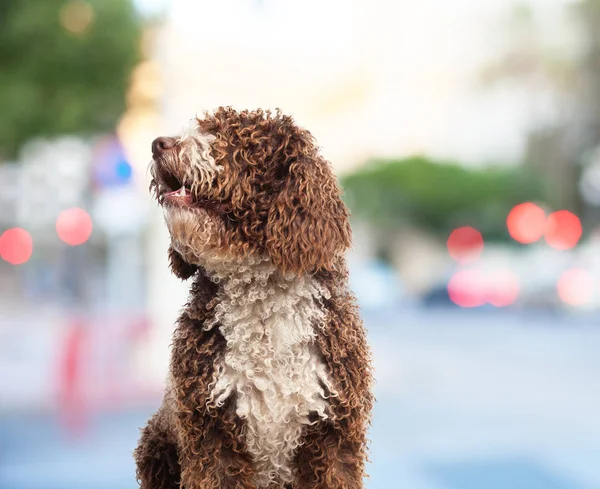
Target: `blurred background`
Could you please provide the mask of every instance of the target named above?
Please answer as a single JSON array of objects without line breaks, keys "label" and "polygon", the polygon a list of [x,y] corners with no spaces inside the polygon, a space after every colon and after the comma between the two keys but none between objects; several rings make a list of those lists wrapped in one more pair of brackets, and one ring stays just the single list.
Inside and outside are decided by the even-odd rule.
[{"label": "blurred background", "polygon": [[353,215],[354,247],[350,256],[352,285],[360,301],[374,351],[377,381],[368,489],[600,489],[600,17],[600,0],[303,0],[1,0],[0,11],[0,489],[127,489],[137,487],[131,454],[144,421],[159,404],[167,370],[169,342],[177,312],[186,298],[186,286],[170,276],[167,266],[167,236],[160,212],[147,193],[150,142],[158,135],[176,134],[195,114],[227,104],[240,108],[281,108],[314,134],[338,174]]}]

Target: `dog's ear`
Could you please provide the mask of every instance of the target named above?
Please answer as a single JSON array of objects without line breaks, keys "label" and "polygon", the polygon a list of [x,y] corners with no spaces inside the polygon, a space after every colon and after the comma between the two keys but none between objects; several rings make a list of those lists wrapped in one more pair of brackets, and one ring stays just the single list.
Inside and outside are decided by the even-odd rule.
[{"label": "dog's ear", "polygon": [[198,268],[197,266],[186,262],[183,258],[174,248],[172,244],[169,247],[168,252],[169,264],[173,274],[182,280],[186,280],[193,276],[197,272]]},{"label": "dog's ear", "polygon": [[282,269],[284,273],[290,272],[298,275],[314,273],[322,269],[331,269],[337,256],[345,251],[351,244],[351,233],[348,218],[348,212],[340,197],[339,187],[327,161],[312,151],[307,155],[301,156],[290,164],[284,184],[269,211],[266,232],[266,249],[274,264]]}]

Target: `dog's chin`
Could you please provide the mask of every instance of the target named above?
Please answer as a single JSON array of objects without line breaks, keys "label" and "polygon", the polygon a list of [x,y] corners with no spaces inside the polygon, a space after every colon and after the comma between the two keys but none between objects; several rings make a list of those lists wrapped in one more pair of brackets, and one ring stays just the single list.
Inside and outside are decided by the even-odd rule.
[{"label": "dog's chin", "polygon": [[271,268],[270,259],[254,252],[236,252],[235,247],[227,243],[223,220],[208,210],[196,207],[165,206],[165,221],[170,234],[172,246],[181,256],[186,263],[199,266],[211,277],[221,279],[228,276],[234,275],[241,270],[246,270],[251,267]]},{"label": "dog's chin", "polygon": [[219,237],[219,218],[211,215],[206,209],[195,207],[190,207],[182,197],[173,197],[163,204],[164,218],[174,247],[181,254],[185,261],[191,264],[202,265],[208,259],[213,260],[222,248]]}]

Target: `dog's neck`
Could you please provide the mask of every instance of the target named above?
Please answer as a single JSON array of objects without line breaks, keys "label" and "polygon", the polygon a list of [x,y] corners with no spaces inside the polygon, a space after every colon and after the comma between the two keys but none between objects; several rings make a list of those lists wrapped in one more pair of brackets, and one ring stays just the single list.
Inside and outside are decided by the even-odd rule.
[{"label": "dog's neck", "polygon": [[307,300],[319,302],[323,299],[329,298],[330,294],[326,287],[310,276],[297,276],[290,274],[285,275],[267,258],[255,258],[238,261],[235,265],[231,262],[226,265],[206,270],[206,277],[217,286],[216,292],[218,303],[215,316],[215,322],[223,322],[223,316],[218,313],[237,308],[237,314],[247,315],[248,319],[257,314],[263,316],[271,314],[274,310],[287,309],[292,313],[298,303]]},{"label": "dog's neck", "polygon": [[248,283],[246,284],[254,283],[258,281],[271,281],[279,277],[283,279],[280,272],[271,262],[269,258],[258,256],[247,256],[249,257],[225,260],[220,257],[216,259],[204,259],[202,267],[207,277],[213,282],[220,285],[223,288],[228,288],[233,284]]},{"label": "dog's neck", "polygon": [[[222,299],[235,302],[239,299],[248,303],[258,303],[270,300],[270,296],[274,294],[280,297],[293,296],[298,294],[297,287],[303,287],[307,284],[317,283],[309,276],[304,277],[291,274],[284,274],[267,258],[254,258],[234,263],[230,263],[225,266],[207,271],[208,278],[217,285]],[[315,290],[315,296],[329,295],[324,292]],[[314,285],[319,289],[319,285]]]}]

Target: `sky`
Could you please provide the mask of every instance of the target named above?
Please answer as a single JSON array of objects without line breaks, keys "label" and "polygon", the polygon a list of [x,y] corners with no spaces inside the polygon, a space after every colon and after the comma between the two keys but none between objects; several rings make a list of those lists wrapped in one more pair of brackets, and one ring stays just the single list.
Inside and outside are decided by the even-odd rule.
[{"label": "sky", "polygon": [[[524,147],[529,128],[541,119],[548,120],[547,102],[505,83],[483,94],[478,85],[478,72],[503,48],[511,6],[527,2],[534,8],[536,20],[549,32],[553,48],[564,47],[566,34],[556,12],[573,0],[282,0],[134,0],[143,13],[150,15],[165,11],[170,34],[162,40],[160,55],[171,97],[163,102],[168,120],[179,121],[185,111],[206,109],[223,103],[242,106],[283,106],[315,129],[325,149],[341,144],[361,120],[369,119],[374,139],[370,144],[381,154],[398,154],[400,146],[408,153],[423,152],[467,162],[493,161],[500,162],[517,161]],[[346,143],[345,153],[340,153],[339,160],[351,161],[354,150]],[[190,63],[190,59],[205,59],[214,69],[206,71],[200,63]],[[354,159],[363,161],[363,155],[358,153]]]}]

